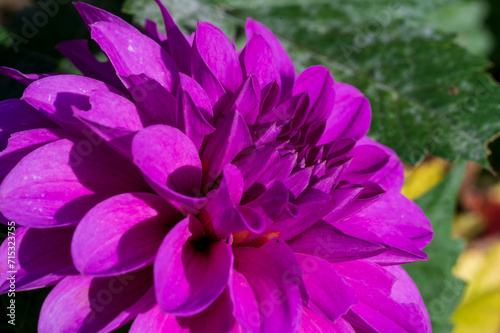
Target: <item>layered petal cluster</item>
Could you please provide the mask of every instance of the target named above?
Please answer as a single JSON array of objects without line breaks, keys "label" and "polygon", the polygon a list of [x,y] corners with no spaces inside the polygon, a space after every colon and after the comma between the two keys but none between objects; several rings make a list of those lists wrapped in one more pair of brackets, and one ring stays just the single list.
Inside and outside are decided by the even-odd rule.
[{"label": "layered petal cluster", "polygon": [[[418,207],[400,194],[403,178],[403,166],[392,150],[366,137],[371,118],[370,103],[354,86],[334,81],[327,67],[313,66],[297,75],[292,61],[276,37],[262,24],[250,19],[246,23],[247,44],[239,51],[217,27],[201,21],[192,36],[183,35],[161,2],[157,1],[165,21],[166,36],[149,20],[141,31],[114,15],[81,2],[75,4],[92,36],[110,61],[100,63],[88,50],[87,40],[67,41],[57,47],[84,75],[27,75],[5,67],[0,72],[26,85],[22,98],[0,102],[0,219],[21,225],[16,232],[16,287],[18,291],[54,286],[41,308],[39,332],[109,332],[133,321],[130,332],[249,332],[253,333],[336,332],[431,332],[429,319],[418,290],[399,264],[427,259],[422,249],[433,238],[430,223]],[[0,293],[9,290],[7,260],[9,243],[4,241],[0,249]]]}]

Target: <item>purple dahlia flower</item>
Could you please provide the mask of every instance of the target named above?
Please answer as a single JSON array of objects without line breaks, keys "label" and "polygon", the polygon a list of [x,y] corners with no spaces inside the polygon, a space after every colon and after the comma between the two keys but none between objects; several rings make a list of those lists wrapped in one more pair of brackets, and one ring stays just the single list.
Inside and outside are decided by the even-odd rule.
[{"label": "purple dahlia flower", "polygon": [[415,332],[431,332],[429,319],[418,290],[399,264],[427,259],[422,249],[433,238],[430,223],[418,207],[400,194],[403,178],[403,166],[392,150],[366,137],[371,117],[368,100],[354,87],[334,81],[327,68],[312,66],[297,76],[292,62],[276,37],[261,23],[248,19],[246,27],[248,43],[239,51],[217,27],[201,21],[192,37],[183,35],[159,0],[165,21],[166,37],[149,21],[143,33],[114,15],[82,3],[75,4],[94,39],[110,60],[100,63],[89,53],[86,40],[61,43],[57,48],[86,75],[27,75],[5,67],[0,72],[27,85],[23,98],[0,102],[0,207],[2,222],[13,221],[20,225],[16,232],[16,267],[7,267],[8,241],[0,248],[1,292],[8,292],[10,271],[14,271],[17,291],[56,285],[44,301],[39,320],[39,332],[109,332],[132,321],[131,332]]}]

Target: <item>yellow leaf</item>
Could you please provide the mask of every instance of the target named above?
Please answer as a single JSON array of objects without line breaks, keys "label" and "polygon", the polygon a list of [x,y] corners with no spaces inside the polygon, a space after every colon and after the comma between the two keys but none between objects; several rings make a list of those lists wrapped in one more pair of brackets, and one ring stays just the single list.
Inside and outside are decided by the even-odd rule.
[{"label": "yellow leaf", "polygon": [[433,158],[428,160],[413,168],[405,168],[405,182],[402,190],[402,194],[411,199],[415,199],[422,195],[440,182],[444,177],[449,164],[444,160],[437,158]]},{"label": "yellow leaf", "polygon": [[459,259],[457,265],[454,270],[455,274],[465,280],[468,284],[462,300],[455,312],[452,318],[455,325],[454,333],[496,333],[500,332],[500,240],[497,240],[493,245],[486,249],[469,249],[464,252]]}]

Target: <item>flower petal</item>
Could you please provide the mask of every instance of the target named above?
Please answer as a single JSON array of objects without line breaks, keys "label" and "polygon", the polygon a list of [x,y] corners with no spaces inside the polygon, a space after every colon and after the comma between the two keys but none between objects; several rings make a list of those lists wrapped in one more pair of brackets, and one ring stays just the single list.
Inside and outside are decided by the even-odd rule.
[{"label": "flower petal", "polygon": [[433,235],[431,223],[419,207],[412,201],[401,194],[394,191],[386,192],[383,197],[373,204],[360,212],[355,216],[363,219],[367,218],[379,220],[396,228],[406,237],[412,240],[420,249],[426,246],[431,240]]},{"label": "flower petal", "polygon": [[213,133],[216,129],[211,125],[209,124],[195,103],[189,92],[180,87],[177,92],[177,118],[176,116],[177,123],[176,127],[183,131],[191,140],[195,145],[197,149],[199,149],[206,135]]},{"label": "flower petal", "polygon": [[270,165],[270,167],[258,178],[257,183],[261,184],[267,188],[271,186],[276,181],[284,182],[290,175],[297,162],[297,153],[290,153],[283,156],[274,164]]},{"label": "flower petal", "polygon": [[105,145],[94,146],[87,140],[82,138],[73,140],[63,139],[49,143],[35,150],[23,158],[6,177],[0,186],[0,210],[7,217],[21,225],[35,227],[46,227],[70,225],[76,225],[89,209],[102,200],[120,193],[149,191],[136,167]]},{"label": "flower petal", "polygon": [[212,125],[214,120],[213,115],[212,105],[209,98],[207,94],[203,89],[198,82],[197,82],[191,77],[181,73],[180,75],[181,83],[182,88],[186,90],[191,96],[195,104],[199,109],[207,121]]},{"label": "flower petal", "polygon": [[279,160],[279,152],[274,147],[268,146],[264,146],[256,149],[246,150],[240,154],[238,156],[233,162],[241,171],[244,179],[244,191],[248,190],[255,182],[268,168]]},{"label": "flower petal", "polygon": [[[12,280],[8,279],[11,275],[15,276],[15,290],[18,291],[40,288],[54,284],[66,275],[73,274],[78,274],[73,265],[70,253],[70,247],[72,236],[74,231],[74,227],[68,227],[45,229],[37,229],[22,227],[18,227],[14,233],[15,241],[14,243],[10,238],[5,239],[0,248],[0,257],[2,261],[0,264],[0,294],[9,291],[9,287]],[[8,267],[8,263],[12,263],[8,258],[10,252],[15,252],[14,267]],[[15,251],[8,248],[15,243]]]},{"label": "flower petal", "polygon": [[120,128],[137,131],[143,128],[140,111],[137,108],[132,102],[125,98],[112,92],[100,91],[95,91],[91,93],[90,98],[91,110],[76,110],[75,113],[79,117],[105,127],[112,128]]},{"label": "flower petal", "polygon": [[310,305],[319,311],[329,319],[334,322],[347,312],[357,301],[353,289],[339,271],[330,263],[315,256],[300,254],[295,255],[300,264],[304,277],[304,281],[310,297]]},{"label": "flower petal", "polygon": [[[204,62],[222,85],[231,92],[235,92],[242,82],[242,74],[238,59],[234,47],[226,36],[221,30],[209,23],[205,22],[199,22],[196,30],[195,39],[193,47],[197,50]],[[195,69],[193,67],[193,74]]]},{"label": "flower petal", "polygon": [[46,77],[51,75],[49,74],[26,74],[22,73],[18,70],[11,68],[3,66],[0,66],[0,75],[2,75],[12,79],[18,82],[23,85],[27,86],[33,82],[41,78]]},{"label": "flower petal", "polygon": [[355,333],[355,331],[349,323],[342,318],[340,318],[334,323],[328,320],[322,316],[304,306],[303,308],[301,322],[300,327],[297,333],[314,333],[318,332],[325,333]]},{"label": "flower petal", "polygon": [[89,99],[92,92],[98,90],[119,93],[116,89],[100,81],[82,76],[72,75],[59,75],[41,79],[34,82],[25,89],[22,99],[39,111],[62,126],[69,129],[81,131],[87,128],[76,118],[73,115],[73,108],[81,110],[89,110],[91,107]]},{"label": "flower petal", "polygon": [[135,320],[130,330],[130,333],[142,333],[146,332],[165,333],[187,333],[194,332],[201,333],[224,332],[232,332],[234,321],[233,317],[231,313],[232,309],[231,301],[228,296],[227,292],[223,292],[220,297],[211,304],[207,309],[196,315],[188,317],[178,317],[168,314],[162,312],[159,306],[155,306],[146,312],[139,314]]},{"label": "flower petal", "polygon": [[273,224],[273,229],[280,232],[282,239],[287,240],[300,234],[318,222],[332,211],[336,207],[333,204],[332,198],[327,194],[315,189],[308,189],[301,194],[301,196],[293,202],[297,207],[298,213],[288,218]]},{"label": "flower petal", "polygon": [[[141,33],[131,26],[125,26],[109,22],[98,22],[91,25],[91,36],[97,42],[108,57],[115,68],[118,76],[126,76],[144,74],[158,82],[171,93],[175,93],[179,80],[179,71],[175,63],[165,50],[153,40]],[[126,80],[121,80],[128,89],[132,88]]]},{"label": "flower petal", "polygon": [[413,315],[415,320],[416,318],[418,325],[426,328],[422,332],[427,333],[432,332],[431,323],[427,310],[417,287],[408,274],[401,266],[388,266],[384,268],[398,279],[393,286],[391,293],[391,297],[397,302],[401,304],[416,304],[419,308],[421,313]]},{"label": "flower petal", "polygon": [[196,196],[200,194],[202,177],[201,162],[196,148],[189,138],[176,128],[164,125],[155,125],[145,128],[136,134],[132,142],[132,151],[134,162],[142,172],[152,187],[163,197],[183,213],[199,211],[207,200]]},{"label": "flower petal", "polygon": [[272,82],[262,88],[261,93],[261,107],[260,112],[262,115],[266,114],[274,109],[278,104],[280,100],[281,87],[276,81],[272,81]]},{"label": "flower petal", "polygon": [[310,108],[305,123],[312,122],[312,121],[328,119],[333,109],[335,102],[335,96],[334,81],[328,69],[322,66],[313,66],[304,70],[298,77],[294,85],[293,92],[294,95],[307,91],[310,99]]},{"label": "flower petal", "polygon": [[372,234],[371,237],[367,234],[361,239],[343,232],[336,227],[341,224],[331,224],[321,221],[297,236],[287,241],[287,244],[297,253],[301,253],[315,256],[330,262],[335,262],[356,260],[374,256],[384,252],[388,250],[378,238]]},{"label": "flower petal", "polygon": [[229,163],[244,149],[248,147],[252,144],[250,133],[248,128],[242,116],[236,110],[228,113],[223,117],[219,118],[216,124],[216,130],[207,140],[206,145],[201,156],[201,158],[204,168],[204,178],[203,182],[205,186],[213,183],[225,166]]},{"label": "flower petal", "polygon": [[173,315],[185,317],[197,314],[206,309],[219,297],[226,287],[230,277],[230,273],[233,265],[233,256],[230,245],[224,240],[211,243],[205,236],[203,229],[199,221],[194,217],[190,216],[177,224],[168,234],[161,245],[156,258],[154,267],[156,296],[162,311]]},{"label": "flower petal", "polygon": [[38,332],[42,333],[65,332],[110,332],[132,320],[144,308],[151,304],[155,297],[150,291],[153,280],[150,268],[123,275],[107,278],[93,278],[81,276],[68,277],[62,280],[49,294],[45,300],[41,310],[38,326]]},{"label": "flower petal", "polygon": [[154,21],[147,18],[146,17],[144,25],[145,33],[145,34],[154,40],[161,45],[163,42],[167,40],[167,36],[161,32],[160,32],[158,28],[158,24]]},{"label": "flower petal", "polygon": [[384,168],[381,169],[377,174],[373,176],[372,181],[376,182],[383,188],[388,191],[392,190],[399,193],[403,185],[404,179],[404,169],[403,164],[400,160],[395,152],[391,149],[367,137],[358,140],[357,145],[374,145],[380,148],[386,152],[390,157],[389,161]]},{"label": "flower petal", "polygon": [[[428,328],[421,310],[419,306],[415,303],[400,303],[392,297],[392,291],[397,280],[396,277],[378,265],[361,261],[352,261],[354,262],[334,263],[335,267],[340,270],[354,289],[359,302],[358,304],[353,306],[352,310],[353,314],[349,313],[346,317],[352,324],[365,330],[379,332],[385,332],[388,330],[392,332],[429,332]],[[411,293],[418,293],[417,289],[413,289]]]},{"label": "flower petal", "polygon": [[73,260],[77,269],[83,274],[89,276],[110,276],[127,273],[137,269],[142,268],[153,263],[157,251],[163,239],[170,229],[182,216],[179,212],[157,195],[146,193],[127,193],[112,197],[94,206],[84,217],[76,229],[71,248]]},{"label": "flower petal", "polygon": [[55,48],[64,55],[68,59],[86,76],[96,79],[109,84],[121,90],[124,89],[123,85],[118,78],[112,64],[108,61],[104,62],[98,61],[88,48],[88,40],[69,40],[59,43]]},{"label": "flower petal", "polygon": [[[144,127],[141,118],[141,114],[137,107],[129,100],[112,92],[98,91],[91,92],[90,100],[91,108],[87,111],[74,108],[74,116],[90,129],[84,132],[85,135],[97,134],[113,148],[124,156],[130,159],[131,155],[131,144],[132,136],[138,131]],[[120,110],[120,112],[115,111]]]},{"label": "flower petal", "polygon": [[235,95],[234,102],[232,108],[241,114],[245,119],[246,123],[250,126],[254,124],[257,118],[259,113],[260,101],[261,96],[259,84],[256,78],[253,74],[250,74]]},{"label": "flower petal", "polygon": [[353,157],[349,165],[343,173],[341,179],[354,184],[360,184],[370,180],[388,164],[390,156],[381,149],[373,145],[361,145],[356,147],[349,152]]},{"label": "flower petal", "polygon": [[335,95],[335,103],[332,112],[327,120],[325,132],[318,144],[323,144],[335,141],[341,138],[345,138],[360,139],[365,136],[369,129],[371,118],[371,110],[369,100],[354,87],[344,83],[334,83]]},{"label": "flower petal", "polygon": [[176,101],[174,96],[164,87],[157,81],[145,74],[142,73],[137,75],[121,76],[121,78],[129,89],[131,95],[138,108],[143,111],[142,117],[142,121],[145,126],[148,126],[154,124],[163,124],[171,126],[176,126],[176,114],[175,110],[176,106]]},{"label": "flower petal", "polygon": [[288,95],[293,86],[295,75],[295,71],[293,63],[290,57],[285,50],[276,36],[266,27],[261,23],[252,19],[248,18],[246,24],[245,29],[248,40],[251,38],[253,34],[259,34],[265,39],[272,50],[274,56],[274,60],[280,72],[282,87],[282,95]]},{"label": "flower petal", "polygon": [[387,224],[384,220],[380,220],[369,218],[352,217],[343,221],[339,227],[342,231],[342,225],[353,224],[372,233],[381,239],[385,245],[392,249],[374,257],[367,259],[382,265],[397,265],[416,261],[427,260],[427,255],[416,246],[411,240],[407,238],[396,228]]},{"label": "flower petal", "polygon": [[240,55],[240,61],[242,66],[244,78],[248,76],[252,73],[257,79],[261,88],[274,81],[279,85],[281,85],[280,73],[275,63],[275,58],[271,48],[264,38],[264,37],[258,34],[253,34]]},{"label": "flower petal", "polygon": [[329,215],[324,218],[326,222],[339,222],[354,215],[359,212],[365,209],[385,195],[385,191],[375,183],[371,182],[367,182],[358,185],[348,184],[343,184],[332,190],[331,195],[334,202],[338,202],[335,208]]},{"label": "flower petal", "polygon": [[8,146],[4,150],[0,152],[0,183],[22,158],[31,152],[47,143],[61,139],[69,136],[69,133],[61,129],[34,129],[30,130],[17,132],[12,134],[8,142]]},{"label": "flower petal", "polygon": [[7,141],[12,134],[21,131],[39,128],[56,128],[60,127],[24,101],[17,99],[9,99],[0,102],[0,151],[4,149],[7,145]]},{"label": "flower petal", "polygon": [[[229,98],[226,91],[224,87],[206,63],[195,44],[194,44],[192,56],[192,63],[191,65],[192,69],[193,77],[200,85],[206,93],[209,98],[211,105],[216,106],[220,104],[224,104],[228,102]],[[194,42],[196,42],[196,33],[195,38]]]},{"label": "flower petal", "polygon": [[206,229],[212,231],[219,239],[227,237],[231,233],[236,231],[247,230],[258,233],[262,232],[266,226],[264,220],[260,218],[259,213],[247,206],[238,206],[242,198],[243,186],[243,178],[241,173],[237,167],[229,163],[223,170],[223,176],[218,189],[211,192],[207,195],[209,199],[207,203],[198,216]]},{"label": "flower petal", "polygon": [[78,11],[82,18],[85,24],[90,32],[90,25],[94,23],[102,21],[105,22],[110,22],[126,27],[131,26],[119,17],[108,12],[102,9],[95,7],[83,2],[75,2],[74,5]]},{"label": "flower petal", "polygon": [[157,4],[160,8],[164,21],[167,35],[168,38],[166,43],[168,47],[169,52],[175,62],[179,67],[180,71],[188,75],[192,74],[191,73],[191,46],[185,37],[175,23],[170,14],[166,8],[160,0],[155,0]]},{"label": "flower petal", "polygon": [[247,332],[256,333],[261,332],[261,320],[257,300],[252,288],[246,279],[244,275],[233,269],[232,275],[232,279],[230,282],[230,292],[234,307],[234,311],[233,313],[236,320],[246,333]]},{"label": "flower petal", "polygon": [[[249,247],[234,247],[235,263],[235,269],[243,275],[253,290],[259,307],[261,327],[261,332],[296,332],[300,324],[302,305],[301,291],[304,287],[299,264],[289,247],[281,241],[275,238],[259,248]],[[249,318],[254,314],[248,313],[242,314],[243,318]]]}]

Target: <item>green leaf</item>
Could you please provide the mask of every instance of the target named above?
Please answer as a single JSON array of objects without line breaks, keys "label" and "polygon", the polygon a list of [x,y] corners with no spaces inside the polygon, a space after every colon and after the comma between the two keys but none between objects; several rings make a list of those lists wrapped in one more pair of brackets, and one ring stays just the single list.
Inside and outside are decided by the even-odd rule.
[{"label": "green leaf", "polygon": [[460,1],[443,7],[431,13],[428,17],[428,21],[432,26],[441,30],[453,33],[457,33],[456,40],[457,43],[473,53],[481,55],[487,55],[492,51],[494,44],[494,38],[491,33],[486,27],[484,23],[489,10],[488,4],[484,1],[478,1],[470,0],[468,1]]},{"label": "green leaf", "polygon": [[459,162],[454,167],[442,182],[416,201],[432,222],[434,230],[434,238],[425,251],[428,255],[429,261],[409,264],[404,267],[414,280],[420,291],[429,313],[434,333],[450,333],[452,328],[450,317],[460,300],[465,285],[463,281],[453,276],[451,270],[463,248],[463,241],[456,239],[451,239],[451,229],[456,207],[456,201],[465,170],[465,162]]},{"label": "green leaf", "polygon": [[[500,118],[496,116],[500,105],[500,88],[484,71],[490,64],[483,58],[472,54],[455,44],[454,36],[440,32],[429,26],[428,15],[443,6],[463,2],[459,0],[443,0],[439,1],[423,0],[400,1],[386,0],[375,1],[355,0],[349,2],[338,0],[266,0],[246,1],[224,0],[166,0],[164,2],[180,25],[190,32],[195,28],[196,20],[207,20],[217,25],[231,35],[236,31],[238,40],[241,36],[246,17],[252,17],[262,22],[272,29],[288,49],[299,71],[312,64],[321,64],[329,67],[336,80],[346,82],[357,87],[367,95],[371,102],[374,117],[369,135],[393,148],[406,162],[418,163],[428,152],[451,160],[458,158],[472,160],[487,167],[487,143],[500,129]],[[161,22],[160,14],[153,0],[126,0],[124,10],[134,16],[135,21],[142,24],[145,16]]]}]

